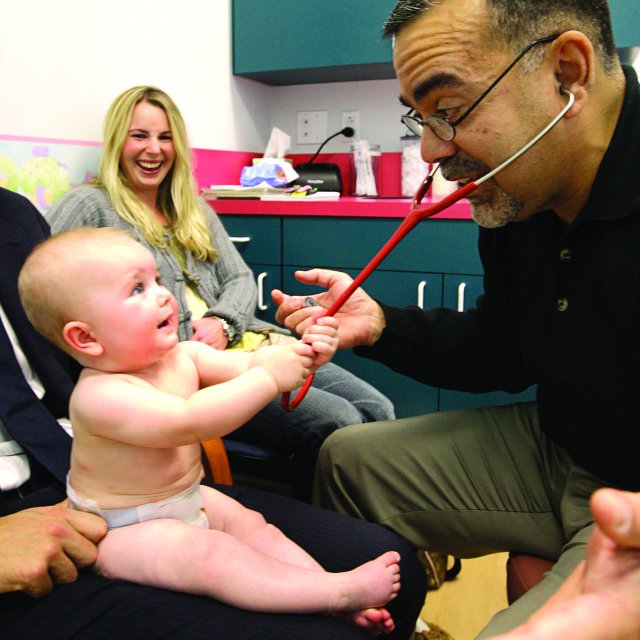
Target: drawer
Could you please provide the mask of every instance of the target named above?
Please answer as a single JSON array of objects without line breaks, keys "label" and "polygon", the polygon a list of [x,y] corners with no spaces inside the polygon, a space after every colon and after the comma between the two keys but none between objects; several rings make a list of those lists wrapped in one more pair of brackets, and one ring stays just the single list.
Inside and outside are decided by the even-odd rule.
[{"label": "drawer", "polygon": [[[283,264],[288,265],[301,264],[320,267],[343,269],[364,267],[386,243],[400,224],[400,220],[376,218],[372,219],[327,217],[311,218],[292,216],[283,218]],[[477,250],[477,225],[471,221],[447,220],[426,220],[413,229],[385,259],[378,268],[388,270],[483,274]]]},{"label": "drawer", "polygon": [[483,277],[475,275],[458,275],[444,274],[443,306],[449,308],[459,311],[463,311],[476,306],[477,299],[483,292]]},{"label": "drawer", "polygon": [[221,215],[220,218],[235,246],[247,263],[262,263],[280,265],[282,261],[281,224],[279,216],[228,215]]},{"label": "drawer", "polygon": [[[379,270],[373,273],[364,283],[362,287],[369,295],[388,304],[400,307],[417,304],[426,309],[441,306],[443,289],[441,274],[427,274],[415,272],[394,272]],[[295,266],[288,266],[284,269],[283,278],[283,289],[285,293],[293,295],[311,295],[323,290],[322,287],[306,285],[297,281],[294,275],[294,270],[303,270],[307,267]],[[358,274],[358,270],[346,269],[345,272],[354,277]]]}]

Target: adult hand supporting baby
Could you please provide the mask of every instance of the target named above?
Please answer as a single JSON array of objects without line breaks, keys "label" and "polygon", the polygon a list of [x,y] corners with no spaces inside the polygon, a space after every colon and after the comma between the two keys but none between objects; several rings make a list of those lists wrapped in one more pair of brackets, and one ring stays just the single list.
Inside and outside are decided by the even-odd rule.
[{"label": "adult hand supporting baby", "polygon": [[98,516],[68,508],[65,502],[57,505],[27,509],[0,518],[0,592],[21,591],[35,597],[43,596],[51,591],[54,585],[74,582],[78,576],[78,570],[94,563],[97,556],[97,544],[106,534],[106,522]]}]

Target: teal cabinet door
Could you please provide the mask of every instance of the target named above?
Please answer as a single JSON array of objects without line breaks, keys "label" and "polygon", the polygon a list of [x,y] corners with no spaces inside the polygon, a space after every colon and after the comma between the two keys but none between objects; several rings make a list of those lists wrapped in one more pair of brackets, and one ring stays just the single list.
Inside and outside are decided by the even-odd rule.
[{"label": "teal cabinet door", "polygon": [[[261,263],[277,265],[282,264],[281,221],[280,216],[234,215],[221,215],[220,218],[234,245],[247,263]],[[215,248],[215,237],[213,243]]]},{"label": "teal cabinet door", "polygon": [[[256,316],[268,322],[275,322],[275,306],[271,298],[271,289],[282,287],[282,278],[281,221],[279,216],[224,215],[220,217],[234,245],[253,272],[255,276],[258,289],[258,303],[256,309]],[[215,237],[213,241],[215,247]]]},{"label": "teal cabinet door", "polygon": [[[495,406],[535,400],[535,387],[531,387],[522,393],[514,394],[503,392],[484,393],[480,394],[447,390],[443,389],[440,391],[439,410],[446,410],[487,406]],[[444,283],[443,306],[461,311],[474,307],[477,299],[483,290],[483,281],[482,276],[468,275],[458,275],[444,274]]]},{"label": "teal cabinet door", "polygon": [[[391,41],[381,39],[382,26],[395,4],[395,0],[325,0],[321,2],[301,2],[297,0],[232,0],[232,27],[233,73],[270,84],[280,85],[395,78],[392,63]],[[615,41],[617,47],[640,46],[640,7],[636,0],[609,0]]]},{"label": "teal cabinet door", "polygon": [[251,263],[249,265],[253,271],[256,281],[258,292],[258,298],[255,316],[263,320],[276,324],[275,316],[276,308],[271,297],[271,291],[275,288],[282,289],[282,269],[279,265]]},{"label": "teal cabinet door", "polygon": [[[391,237],[401,224],[401,219],[320,217],[310,218],[291,216],[283,219],[283,261],[285,265],[308,264],[313,266],[344,269],[361,268],[368,264]],[[477,226],[474,222],[465,220],[425,220],[417,225],[391,252],[378,267],[383,270],[471,274],[483,274],[477,250]]]},{"label": "teal cabinet door", "polygon": [[[394,272],[382,270],[374,271],[361,287],[371,296],[394,306],[418,305],[425,309],[435,306],[440,306],[442,298],[442,274],[437,274],[408,271],[404,272]],[[320,287],[306,285],[296,280],[294,274],[296,270],[304,270],[313,268],[309,265],[287,265],[284,270],[283,281],[284,291],[289,294],[298,295],[312,294],[324,290]],[[359,269],[341,269],[352,277],[359,275]]]},{"label": "teal cabinet door", "polygon": [[359,0],[324,0],[320,2],[301,2],[297,0],[232,0],[233,56],[233,73],[270,84],[279,85],[394,78],[391,42],[381,38],[382,26],[395,4],[395,0],[367,0],[366,4]]}]

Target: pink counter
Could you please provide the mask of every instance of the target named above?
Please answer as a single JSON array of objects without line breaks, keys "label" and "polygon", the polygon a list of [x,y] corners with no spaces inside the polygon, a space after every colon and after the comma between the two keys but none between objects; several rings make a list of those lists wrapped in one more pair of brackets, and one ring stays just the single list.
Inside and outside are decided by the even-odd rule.
[{"label": "pink counter", "polygon": [[[320,201],[297,199],[291,202],[275,201],[263,201],[255,199],[217,199],[208,201],[219,214],[294,215],[403,218],[408,214],[411,202],[409,198],[389,197],[401,193],[401,162],[400,153],[382,153],[382,179],[379,191],[383,198],[365,198],[342,196],[338,201]],[[257,155],[238,152],[230,152],[195,149],[196,164],[195,177],[200,188],[216,184],[238,184],[242,167],[251,163],[251,159]],[[339,165],[343,179],[343,183],[347,186],[349,178],[348,154],[344,153],[318,155],[318,162],[331,162]],[[471,219],[469,202],[464,200],[434,217],[441,219]],[[291,158],[294,164],[308,161],[310,156],[292,153]]]},{"label": "pink counter", "polygon": [[[254,199],[213,199],[208,201],[215,211],[220,214],[271,215],[299,215],[353,217],[368,217],[403,218],[408,214],[412,200],[403,198],[376,198],[342,197],[338,200],[332,201],[320,201],[297,199],[293,202],[273,201],[265,201]],[[434,217],[441,219],[471,219],[469,201],[462,200]]]}]

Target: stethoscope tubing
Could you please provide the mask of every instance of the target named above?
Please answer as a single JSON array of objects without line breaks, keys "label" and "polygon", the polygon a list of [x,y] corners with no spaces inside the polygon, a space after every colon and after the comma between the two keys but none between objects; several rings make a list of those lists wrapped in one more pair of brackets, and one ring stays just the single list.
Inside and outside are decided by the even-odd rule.
[{"label": "stethoscope tubing", "polygon": [[[474,191],[483,183],[492,178],[524,154],[552,129],[565,115],[573,105],[575,101],[575,95],[567,89],[561,87],[561,91],[569,96],[568,102],[553,120],[523,147],[498,166],[483,176],[464,185],[438,202],[426,207],[420,207],[421,193],[426,192],[430,186],[437,167],[426,177],[415,196],[409,213],[389,239],[378,252],[327,310],[323,316],[333,316],[337,312],[354,292],[371,274],[408,233],[421,221],[436,215],[467,196]],[[289,411],[297,407],[304,398],[314,379],[314,374],[310,374],[294,398],[291,400],[291,392],[282,393],[281,405],[284,410]]]}]

